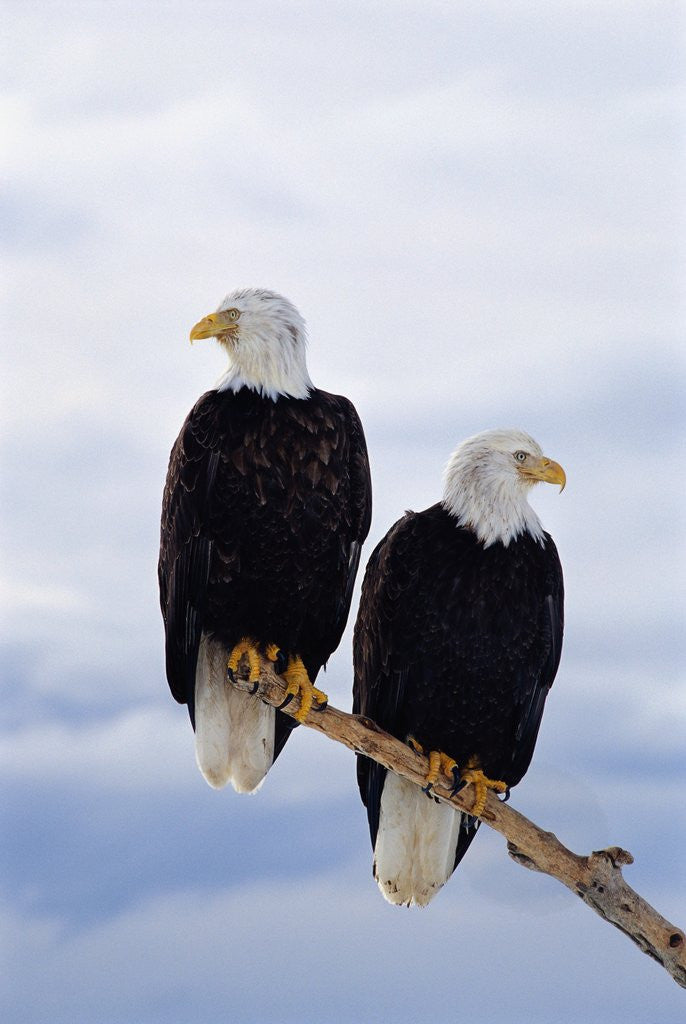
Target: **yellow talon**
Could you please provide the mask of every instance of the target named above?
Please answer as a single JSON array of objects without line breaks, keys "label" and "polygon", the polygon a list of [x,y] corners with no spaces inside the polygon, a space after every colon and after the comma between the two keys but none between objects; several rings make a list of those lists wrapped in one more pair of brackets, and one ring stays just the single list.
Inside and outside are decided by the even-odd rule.
[{"label": "yellow talon", "polygon": [[300,707],[293,717],[300,723],[305,721],[314,701],[318,704],[326,706],[328,698],[324,692],[313,686],[300,656],[290,657],[287,670],[282,674],[287,683],[286,694],[282,707],[291,700],[294,696],[298,696],[300,700]]},{"label": "yellow talon", "polygon": [[[428,755],[429,763],[429,769],[425,779],[425,791],[429,792],[438,780],[439,774],[442,772],[454,782],[455,778],[454,769],[457,769],[457,762],[442,751],[431,750]],[[420,746],[411,738],[409,742],[413,749],[417,749]]]},{"label": "yellow talon", "polygon": [[471,766],[461,773],[461,778],[463,782],[470,783],[474,786],[474,800],[470,813],[478,817],[481,815],[485,807],[487,795],[489,789],[502,793],[507,792],[508,784],[500,780],[493,780],[485,776],[481,770]]},{"label": "yellow talon", "polygon": [[236,673],[243,656],[247,656],[249,667],[249,672],[248,681],[251,683],[257,683],[259,679],[260,669],[260,661],[259,652],[253,640],[249,638],[243,638],[234,647],[229,657],[227,665],[227,670],[231,675]]},{"label": "yellow talon", "polygon": [[275,644],[271,643],[266,646],[265,651],[265,655],[267,659],[271,662],[275,662],[279,656],[280,650],[279,646]]},{"label": "yellow talon", "polygon": [[324,705],[328,704],[328,695],[323,691],[312,685],[312,695],[315,702],[320,705]]}]

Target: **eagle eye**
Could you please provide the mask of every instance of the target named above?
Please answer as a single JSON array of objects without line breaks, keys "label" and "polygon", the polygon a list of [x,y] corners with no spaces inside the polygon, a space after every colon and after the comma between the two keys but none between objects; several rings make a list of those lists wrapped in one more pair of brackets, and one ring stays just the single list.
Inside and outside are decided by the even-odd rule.
[{"label": "eagle eye", "polygon": [[238,320],[240,313],[236,308],[233,308],[228,311],[229,318],[233,321]]},{"label": "eagle eye", "polygon": [[514,453],[515,460],[521,463],[525,461],[527,457],[527,453],[521,450]]}]

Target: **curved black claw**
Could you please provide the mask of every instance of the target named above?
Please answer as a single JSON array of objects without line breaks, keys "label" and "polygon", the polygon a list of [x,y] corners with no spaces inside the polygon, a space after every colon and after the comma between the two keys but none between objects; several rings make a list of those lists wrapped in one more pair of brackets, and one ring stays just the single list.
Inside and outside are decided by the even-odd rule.
[{"label": "curved black claw", "polygon": [[510,798],[511,794],[511,790],[509,786],[508,786],[504,793],[500,798],[500,802],[508,802]]},{"label": "curved black claw", "polygon": [[280,710],[286,707],[292,700],[294,695],[293,693],[289,693],[285,698],[282,703],[276,706],[277,709]]},{"label": "curved black claw", "polygon": [[462,790],[466,786],[467,782],[460,777],[460,770],[458,766],[452,768],[452,773],[454,781],[450,791],[450,795],[454,796]]},{"label": "curved black claw", "polygon": [[422,787],[422,792],[426,794],[430,798],[432,797],[433,783],[429,782],[425,785],[427,786]]},{"label": "curved black claw", "polygon": [[259,680],[258,680],[256,681],[255,681],[252,687],[249,692],[252,695],[258,694],[257,693],[259,689]]},{"label": "curved black claw", "polygon": [[227,677],[229,681],[234,685],[236,681],[234,673],[232,669],[228,666],[227,667]]},{"label": "curved black claw", "polygon": [[313,711],[322,712],[326,710],[328,706],[328,699],[320,703],[314,702],[312,708]]},{"label": "curved black claw", "polygon": [[279,649],[275,659],[273,662],[273,667],[276,674],[280,675],[284,673],[287,667],[288,659],[283,650]]}]

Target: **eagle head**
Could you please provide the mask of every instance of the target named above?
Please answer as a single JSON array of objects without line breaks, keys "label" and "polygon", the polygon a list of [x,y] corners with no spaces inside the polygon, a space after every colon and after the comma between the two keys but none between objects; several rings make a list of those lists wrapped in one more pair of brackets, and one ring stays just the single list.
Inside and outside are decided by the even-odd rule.
[{"label": "eagle head", "polygon": [[243,387],[248,387],[274,400],[280,395],[298,398],[306,398],[313,386],[310,380],[306,363],[307,332],[304,319],[292,303],[283,296],[265,289],[251,288],[235,290],[227,295],[216,310],[195,324],[190,333],[190,342],[214,336],[226,350],[230,361],[229,370],[219,382],[218,389],[236,391]]},{"label": "eagle head", "polygon": [[541,481],[559,484],[561,490],[567,481],[561,465],[544,455],[537,441],[519,429],[487,430],[466,440],[455,450],[445,469],[443,505],[458,521],[459,525],[472,529],[486,547],[499,540],[506,546],[525,531],[542,543],[544,531],[533,509],[528,505],[527,494],[533,485]]}]

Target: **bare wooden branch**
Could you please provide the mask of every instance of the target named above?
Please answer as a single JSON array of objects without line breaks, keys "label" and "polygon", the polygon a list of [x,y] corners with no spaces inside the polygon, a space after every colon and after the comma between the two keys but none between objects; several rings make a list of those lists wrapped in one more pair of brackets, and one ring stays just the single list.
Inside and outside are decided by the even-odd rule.
[{"label": "bare wooden branch", "polygon": [[[521,865],[552,876],[565,885],[603,918],[622,931],[638,945],[640,949],[663,966],[679,985],[686,988],[686,940],[683,931],[666,920],[624,881],[621,868],[634,862],[632,855],[617,846],[594,852],[587,856],[577,855],[565,847],[552,832],[544,831],[489,791],[487,802],[480,819],[506,837],[509,855]],[[424,785],[427,768],[427,759],[381,729],[371,719],[349,714],[330,706],[324,711],[311,710],[304,724],[358,752],[362,753],[418,785]],[[268,662],[263,660],[259,683],[260,698],[275,707],[284,701],[285,684]],[[462,811],[470,811],[472,786],[468,786],[453,798],[447,789],[438,784],[433,788],[436,796]],[[247,692],[252,689],[242,665],[234,685]],[[292,715],[299,709],[295,698],[283,711]]]}]

